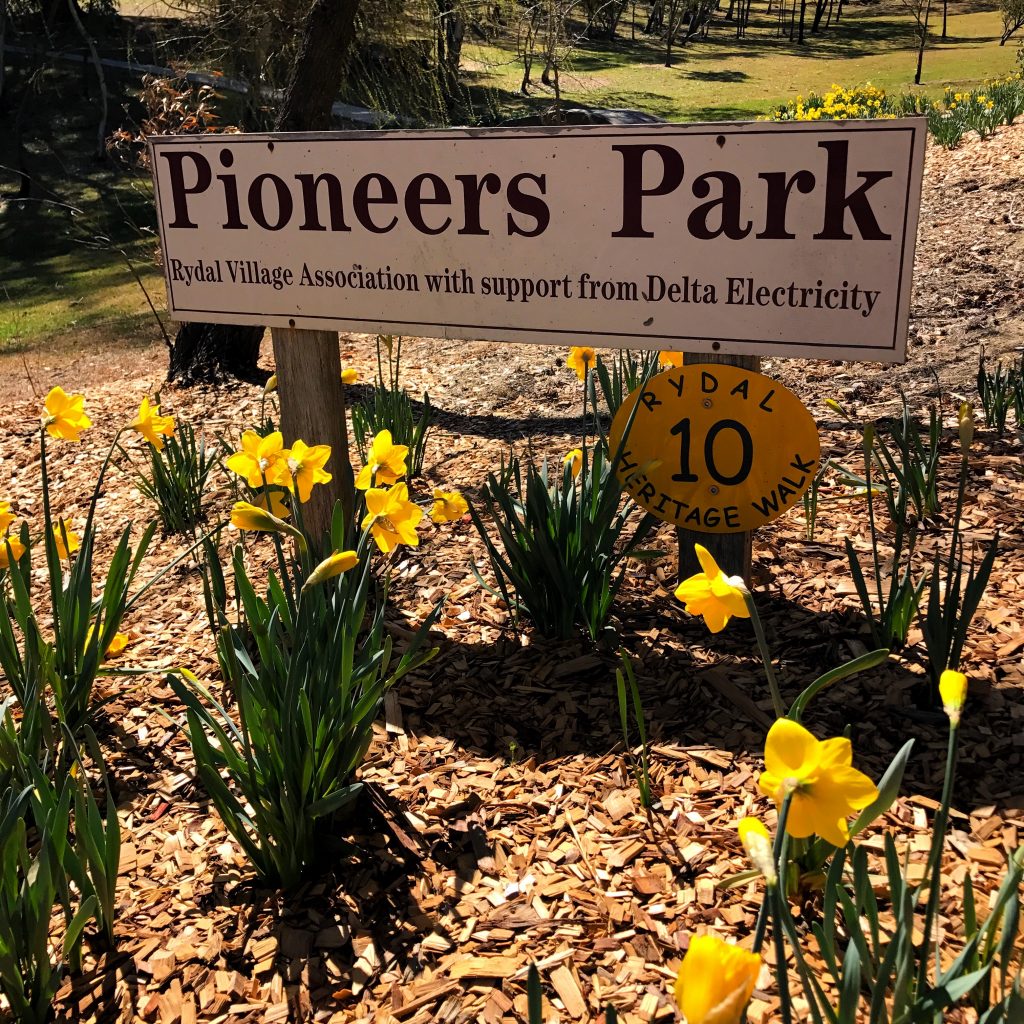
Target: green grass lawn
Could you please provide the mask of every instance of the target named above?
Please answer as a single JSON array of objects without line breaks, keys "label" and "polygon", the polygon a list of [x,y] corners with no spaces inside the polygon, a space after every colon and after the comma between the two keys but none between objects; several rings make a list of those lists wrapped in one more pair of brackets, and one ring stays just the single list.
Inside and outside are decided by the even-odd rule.
[{"label": "green grass lawn", "polygon": [[[589,44],[572,55],[560,81],[564,99],[590,106],[625,107],[647,111],[668,119],[688,120],[741,119],[759,115],[797,95],[827,90],[833,82],[848,85],[870,82],[889,91],[911,90],[916,63],[916,42],[910,18],[898,4],[848,5],[841,24],[811,37],[803,48],[775,35],[775,16],[767,17],[765,3],[757,3],[745,39],[737,40],[729,22],[716,21],[707,40],[695,40],[673,54],[673,68],[664,67],[664,51],[637,33],[637,44],[630,44],[627,25],[617,46]],[[1000,19],[995,11],[966,10],[967,4],[951,3],[947,43],[940,42],[941,5],[933,9],[929,45],[924,58],[923,90],[940,95],[947,85],[967,86],[1008,73],[1015,65],[1016,45],[998,46]],[[523,71],[513,51],[502,46],[465,45],[463,62],[474,83],[512,92],[518,90]],[[552,94],[538,82],[541,68],[535,64],[536,96]]]},{"label": "green grass lawn", "polygon": [[[162,274],[153,264],[153,243],[148,239],[118,242],[115,247],[84,238],[78,231],[68,230],[61,217],[35,206],[16,210],[0,201],[0,243],[4,271],[0,277],[0,353],[18,351],[57,336],[69,335],[81,329],[102,327],[108,336],[130,338],[152,314],[136,278],[118,249],[124,250],[159,310],[165,306]],[[152,336],[152,328],[147,326],[147,336]]]}]

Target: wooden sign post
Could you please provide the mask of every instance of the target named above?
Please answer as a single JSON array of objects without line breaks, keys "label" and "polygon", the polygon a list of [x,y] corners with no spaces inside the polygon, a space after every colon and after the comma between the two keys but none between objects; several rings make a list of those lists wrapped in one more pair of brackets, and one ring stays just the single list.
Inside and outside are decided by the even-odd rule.
[{"label": "wooden sign post", "polygon": [[272,331],[282,421],[281,426],[286,446],[300,438],[308,444],[328,444],[332,450],[332,457],[325,468],[332,473],[332,481],[327,485],[313,488],[308,502],[303,505],[303,519],[308,535],[317,539],[329,532],[336,501],[341,500],[347,523],[352,524],[354,505],[353,479],[349,452],[345,396],[341,376],[338,332],[274,327]]}]

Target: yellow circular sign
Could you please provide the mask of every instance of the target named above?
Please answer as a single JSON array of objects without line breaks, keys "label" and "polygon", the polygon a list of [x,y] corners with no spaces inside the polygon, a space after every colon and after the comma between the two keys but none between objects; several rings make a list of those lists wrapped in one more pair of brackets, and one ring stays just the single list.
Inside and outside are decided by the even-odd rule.
[{"label": "yellow circular sign", "polygon": [[799,501],[819,468],[820,446],[815,420],[793,392],[767,376],[725,364],[692,364],[660,373],[627,397],[611,423],[610,446],[614,454],[628,428],[618,472],[626,489],[638,504],[665,522],[691,530],[712,533],[749,532],[777,518]]}]

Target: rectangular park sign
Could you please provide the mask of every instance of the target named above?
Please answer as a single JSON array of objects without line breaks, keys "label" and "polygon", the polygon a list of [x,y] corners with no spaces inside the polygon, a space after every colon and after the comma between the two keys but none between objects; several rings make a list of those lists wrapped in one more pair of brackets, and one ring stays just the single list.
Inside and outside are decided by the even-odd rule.
[{"label": "rectangular park sign", "polygon": [[926,132],[923,118],[873,121],[260,134],[155,137],[150,142],[171,317],[185,320],[486,340],[900,362],[904,360]]}]

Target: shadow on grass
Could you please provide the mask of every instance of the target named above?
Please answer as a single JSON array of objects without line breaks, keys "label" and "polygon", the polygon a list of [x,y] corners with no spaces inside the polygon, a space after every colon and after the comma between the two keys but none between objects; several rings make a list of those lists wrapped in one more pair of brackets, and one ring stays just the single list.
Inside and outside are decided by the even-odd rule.
[{"label": "shadow on grass", "polygon": [[710,82],[741,82],[749,79],[749,74],[743,71],[723,69],[716,71],[690,71],[685,73],[684,77],[690,78],[696,80]]}]

